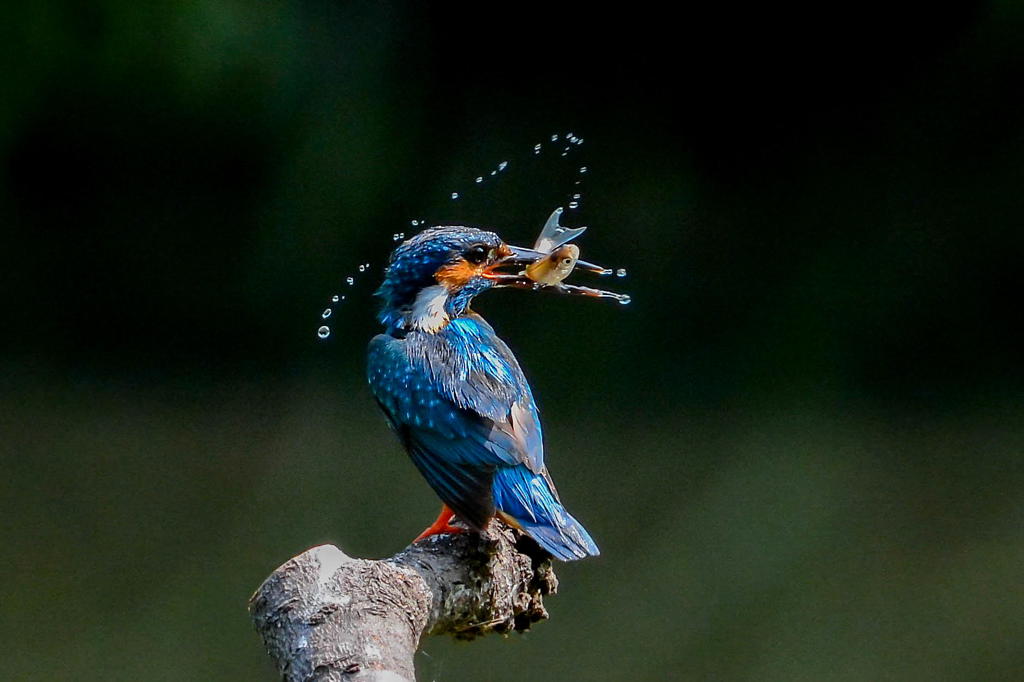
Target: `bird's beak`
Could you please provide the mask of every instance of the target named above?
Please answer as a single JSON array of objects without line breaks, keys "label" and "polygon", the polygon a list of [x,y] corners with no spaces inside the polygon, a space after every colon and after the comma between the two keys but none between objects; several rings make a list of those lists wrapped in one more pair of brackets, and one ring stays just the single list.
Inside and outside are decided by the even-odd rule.
[{"label": "bird's beak", "polygon": [[[549,289],[567,294],[601,298],[611,298],[623,303],[627,303],[631,300],[628,295],[585,287],[560,283],[552,285],[544,285],[530,279],[525,273],[526,267],[550,255],[531,248],[508,245],[502,245],[498,260],[483,272],[483,276],[495,282],[495,287],[509,287],[536,290],[541,289]],[[612,269],[577,259],[575,268],[584,270],[601,275],[609,275],[613,273]],[[507,268],[513,270],[504,272],[500,271]]]},{"label": "bird's beak", "polygon": [[[531,248],[508,245],[504,245],[511,253],[500,260],[497,265],[520,265],[525,266],[533,263],[549,255]],[[603,267],[583,260],[577,260],[575,267],[590,272],[601,275],[609,275],[613,273],[612,269]]]}]

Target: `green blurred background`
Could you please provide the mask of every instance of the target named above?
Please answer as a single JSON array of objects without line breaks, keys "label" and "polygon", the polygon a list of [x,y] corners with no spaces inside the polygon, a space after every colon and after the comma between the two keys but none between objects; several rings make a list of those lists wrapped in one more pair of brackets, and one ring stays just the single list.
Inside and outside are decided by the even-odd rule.
[{"label": "green blurred background", "polygon": [[[0,102],[0,298],[5,322],[0,340],[0,552],[0,678],[7,680],[273,680],[275,675],[245,612],[247,597],[277,565],[311,545],[332,541],[354,556],[380,557],[396,552],[433,519],[438,503],[385,428],[363,380],[365,344],[375,331],[370,296],[394,232],[412,232],[410,218],[491,226],[511,242],[530,242],[551,209],[566,202],[577,165],[587,164],[583,205],[567,222],[590,225],[583,256],[631,272],[609,284],[634,296],[632,306],[512,291],[487,294],[476,305],[518,353],[542,406],[550,465],[563,497],[603,547],[601,558],[559,567],[562,591],[548,603],[553,618],[526,635],[465,644],[429,639],[417,659],[423,680],[1007,680],[1024,672],[1024,374],[1019,327],[1024,213],[1024,11],[1018,3],[829,6],[827,11],[685,5],[664,13],[638,8],[491,8],[286,0],[74,3],[38,1],[0,9],[5,87]],[[533,144],[570,130],[587,140],[573,157],[532,153]],[[346,293],[326,343],[315,339],[320,313],[333,293]],[[500,159],[511,162],[502,177],[474,186]],[[347,288],[343,278],[369,260],[372,272]]]}]

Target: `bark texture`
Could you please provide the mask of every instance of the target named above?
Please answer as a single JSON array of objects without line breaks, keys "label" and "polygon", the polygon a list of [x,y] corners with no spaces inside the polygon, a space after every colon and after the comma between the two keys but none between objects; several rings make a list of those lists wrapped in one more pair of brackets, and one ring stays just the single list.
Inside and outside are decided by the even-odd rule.
[{"label": "bark texture", "polygon": [[420,542],[385,560],[353,559],[331,544],[314,547],[288,561],[267,578],[250,600],[249,609],[254,624],[284,680],[289,682],[358,680],[391,681],[414,681],[414,657],[421,636],[445,634],[468,640],[485,634],[527,630],[532,623],[548,617],[541,597],[555,592],[558,583],[545,554],[520,532],[495,522],[485,534],[438,535]]}]

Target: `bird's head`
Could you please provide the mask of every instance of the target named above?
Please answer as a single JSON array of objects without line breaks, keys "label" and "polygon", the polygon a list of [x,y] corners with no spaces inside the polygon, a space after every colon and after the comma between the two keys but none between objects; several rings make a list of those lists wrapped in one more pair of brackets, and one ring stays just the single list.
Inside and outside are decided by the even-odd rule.
[{"label": "bird's head", "polygon": [[448,321],[465,313],[473,297],[495,286],[500,279],[499,268],[522,263],[515,248],[507,245],[493,232],[462,226],[444,226],[427,229],[399,245],[392,254],[385,272],[385,280],[376,293],[384,302],[380,318],[385,325],[394,328],[434,332],[444,327]]},{"label": "bird's head", "polygon": [[[386,269],[384,281],[376,293],[384,302],[379,318],[389,329],[437,332],[450,321],[466,313],[473,298],[488,289],[499,287],[512,287],[534,290],[542,289],[600,298],[612,298],[624,303],[630,302],[627,295],[560,283],[574,268],[604,275],[612,273],[610,269],[577,259],[579,250],[572,244],[552,249],[539,240],[544,251],[505,244],[494,232],[463,226],[441,226],[427,229],[404,242],[393,251]],[[542,235],[550,232],[555,246],[582,232],[585,228],[565,229],[557,224],[561,209],[557,209],[549,220]]]}]

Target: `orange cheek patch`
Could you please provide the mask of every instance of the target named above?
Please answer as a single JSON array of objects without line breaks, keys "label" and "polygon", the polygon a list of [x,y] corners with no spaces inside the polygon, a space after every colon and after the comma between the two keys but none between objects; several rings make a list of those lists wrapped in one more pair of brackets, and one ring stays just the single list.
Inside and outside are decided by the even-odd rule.
[{"label": "orange cheek patch", "polygon": [[483,270],[482,266],[474,265],[463,259],[456,263],[444,266],[438,270],[435,276],[436,281],[445,286],[450,290],[458,289],[465,285],[469,280],[481,274]]}]

